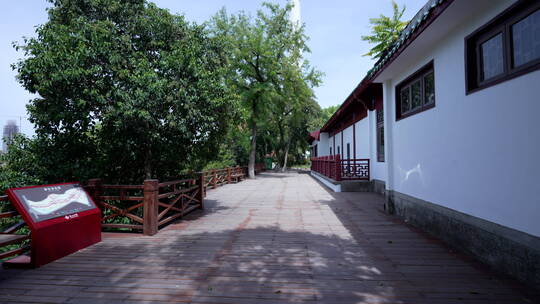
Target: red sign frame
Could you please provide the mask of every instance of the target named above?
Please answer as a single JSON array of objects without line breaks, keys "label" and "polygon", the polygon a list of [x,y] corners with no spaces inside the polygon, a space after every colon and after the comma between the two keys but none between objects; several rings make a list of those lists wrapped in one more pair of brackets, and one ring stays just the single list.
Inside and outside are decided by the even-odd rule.
[{"label": "red sign frame", "polygon": [[[8,197],[29,227],[31,231],[31,266],[38,267],[46,264],[63,257],[101,241],[101,212],[91,197],[78,182],[65,183],[15,188],[11,188],[7,190]],[[24,203],[21,202],[14,191],[27,189],[52,187],[64,185],[75,185],[80,187],[80,190],[84,191],[94,208],[87,210],[36,222],[34,220],[28,211]]]}]

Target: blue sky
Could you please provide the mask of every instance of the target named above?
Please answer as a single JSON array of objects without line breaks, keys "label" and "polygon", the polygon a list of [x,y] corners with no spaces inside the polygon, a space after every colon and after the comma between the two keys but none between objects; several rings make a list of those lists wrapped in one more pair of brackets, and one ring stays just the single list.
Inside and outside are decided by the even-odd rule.
[{"label": "blue sky", "polygon": [[[362,56],[369,50],[370,46],[359,38],[370,32],[369,18],[376,17],[380,14],[391,15],[391,0],[301,0],[301,11],[307,34],[310,38],[308,44],[312,52],[304,55],[313,65],[325,74],[322,85],[315,89],[318,102],[323,107],[341,104],[372,66],[373,62],[370,58]],[[12,41],[21,41],[23,36],[34,36],[35,26],[47,22],[46,8],[49,4],[44,0],[5,1],[0,14],[1,31],[0,36],[0,127],[10,119],[21,121],[21,130],[27,134],[32,134],[32,126],[26,119],[26,110],[25,105],[32,96],[21,87],[15,79],[15,73],[9,66],[23,56],[12,48]],[[153,0],[159,7],[166,8],[173,13],[184,14],[188,20],[200,23],[206,21],[222,7],[226,7],[229,13],[243,11],[254,14],[263,1],[258,0]],[[396,0],[401,5],[405,4],[407,8],[404,18],[409,19],[425,4],[426,0]],[[275,0],[271,2],[285,4],[288,0]]]}]

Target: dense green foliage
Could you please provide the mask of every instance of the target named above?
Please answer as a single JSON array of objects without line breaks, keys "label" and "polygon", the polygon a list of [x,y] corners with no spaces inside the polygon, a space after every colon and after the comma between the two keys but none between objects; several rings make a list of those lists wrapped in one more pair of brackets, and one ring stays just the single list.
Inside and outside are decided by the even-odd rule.
[{"label": "dense green foliage", "polygon": [[[31,141],[22,137],[16,137],[9,154],[0,154],[0,195],[3,195],[8,188],[39,184],[42,182],[29,172],[35,172],[34,158],[34,154],[30,152]],[[0,219],[0,232],[22,220],[20,216],[7,218]],[[0,247],[0,253],[18,248],[22,245],[27,245],[30,241],[26,241],[22,244],[17,244]],[[13,211],[14,207],[10,204],[6,202],[0,202],[0,213],[8,211]],[[26,226],[16,232],[20,234],[28,234],[29,230]],[[13,167],[21,168],[23,170],[14,170]],[[15,147],[22,147],[20,149]]]},{"label": "dense green foliage", "polygon": [[310,121],[310,123],[309,127],[311,131],[313,131],[321,129],[325,124],[334,114],[339,108],[339,107],[340,106],[336,105],[334,106],[330,106],[321,110],[317,112],[317,114],[313,116],[315,118]]},{"label": "dense green foliage", "polygon": [[170,179],[190,171],[261,162],[269,155],[283,167],[290,163],[306,162],[307,135],[321,116],[321,110],[314,97],[313,87],[319,84],[321,76],[301,55],[309,52],[303,28],[289,24],[288,15],[291,8],[266,3],[254,18],[244,14],[229,15],[223,10],[203,26],[187,22],[183,16],[172,14],[145,0],[51,0],[48,22],[36,28],[36,35],[15,46],[25,57],[13,65],[21,85],[36,96],[28,105],[30,120],[35,126],[36,136],[32,138],[18,137],[0,162],[0,194],[8,187],[69,181],[82,181],[98,177],[113,183],[139,183],[146,178]]},{"label": "dense green foliage", "polygon": [[363,56],[370,56],[375,59],[381,57],[388,48],[398,39],[401,32],[406,26],[409,23],[401,20],[405,11],[405,5],[401,10],[395,1],[392,1],[393,11],[392,17],[385,16],[381,14],[379,18],[371,18],[370,22],[372,26],[372,31],[370,36],[362,36],[361,39],[375,45],[368,53]]},{"label": "dense green foliage", "polygon": [[143,0],[54,0],[47,23],[37,28],[37,37],[25,40],[24,44],[16,47],[24,51],[26,57],[15,65],[21,84],[32,93],[37,93],[39,97],[31,101],[28,107],[30,119],[36,127],[37,163],[48,170],[45,175],[48,182],[99,176],[109,180],[126,182],[140,181],[144,178],[164,178],[178,175],[180,171],[191,166],[201,166],[215,157],[216,146],[227,131],[228,122],[235,114],[235,97],[224,83],[227,73],[223,43],[217,38],[209,37],[204,27],[188,23],[182,18]]},{"label": "dense green foliage", "polygon": [[[282,7],[278,5],[265,3],[254,18],[242,12],[235,15],[228,15],[223,8],[213,19],[210,24],[215,36],[226,41],[230,70],[228,82],[241,98],[245,125],[250,131],[249,175],[254,176],[254,165],[261,147],[264,147],[262,155],[271,154],[276,156],[280,166],[286,167],[289,150],[297,148],[305,152],[308,121],[313,114],[312,110],[317,108],[312,88],[319,84],[321,75],[311,67],[307,61],[302,59],[302,54],[309,52],[303,27],[294,26],[288,19],[291,6]],[[258,138],[263,141],[263,145],[258,145]]]},{"label": "dense green foliage", "polygon": [[5,190],[12,187],[22,187],[22,186],[39,184],[43,181],[37,176],[44,176],[46,172],[45,168],[39,167],[39,163],[36,158],[39,154],[34,152],[35,148],[34,141],[31,140],[22,136],[17,136],[14,140],[8,153],[4,154],[0,154],[0,195],[4,194]]}]

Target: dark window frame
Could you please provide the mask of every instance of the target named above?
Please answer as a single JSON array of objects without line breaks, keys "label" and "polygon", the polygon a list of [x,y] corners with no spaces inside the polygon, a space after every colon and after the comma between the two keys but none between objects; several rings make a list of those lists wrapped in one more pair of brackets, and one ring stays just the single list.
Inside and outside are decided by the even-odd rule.
[{"label": "dark window frame", "polygon": [[[465,38],[465,70],[466,92],[467,95],[498,84],[534,71],[540,69],[540,58],[529,62],[520,66],[514,67],[513,62],[514,56],[512,30],[512,26],[521,21],[533,13],[540,9],[540,1],[526,0],[520,0],[479,28]],[[485,80],[481,79],[481,74],[483,69],[480,51],[480,45],[491,38],[499,34],[501,32],[503,36],[503,62],[504,72],[501,74]]]},{"label": "dark window frame", "polygon": [[[406,79],[400,82],[395,88],[396,121],[403,119],[428,110],[434,108],[436,105],[436,98],[430,103],[425,104],[425,85],[424,81],[425,77],[431,73],[433,73],[433,84],[435,88],[435,75],[434,62],[432,59],[431,61],[406,78]],[[414,109],[410,109],[404,112],[402,111],[401,94],[401,90],[409,88],[409,94],[411,105],[412,107],[412,85],[420,80],[421,88],[421,104],[419,108]]]},{"label": "dark window frame", "polygon": [[376,130],[377,152],[377,162],[385,162],[384,140],[384,109],[377,109],[376,112]]},{"label": "dark window frame", "polygon": [[[497,29],[489,32],[488,35],[483,35],[482,38],[475,42],[475,52],[477,57],[476,62],[476,67],[475,67],[477,71],[476,76],[476,80],[479,85],[483,85],[490,82],[495,81],[504,77],[507,72],[506,58],[504,47],[504,43],[506,40],[506,32],[502,31],[502,27],[498,27]],[[485,43],[499,35],[500,34],[502,35],[503,47],[503,72],[500,74],[483,80],[483,74],[484,68],[483,57],[481,51],[481,46]]]}]

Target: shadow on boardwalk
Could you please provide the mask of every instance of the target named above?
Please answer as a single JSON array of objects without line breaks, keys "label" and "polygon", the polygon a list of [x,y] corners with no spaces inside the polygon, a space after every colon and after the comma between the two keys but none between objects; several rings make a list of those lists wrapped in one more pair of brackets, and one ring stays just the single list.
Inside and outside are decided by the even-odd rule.
[{"label": "shadow on boardwalk", "polygon": [[373,194],[351,193],[329,193],[306,174],[265,174],[257,179],[223,187],[209,192],[205,211],[191,216],[179,223],[171,225],[154,237],[126,235],[108,235],[103,242],[38,269],[0,271],[0,303],[76,303],[267,303],[430,303],[536,303],[535,294],[514,281],[498,276],[471,260],[451,252],[438,241],[414,230],[380,212],[381,198]]}]

